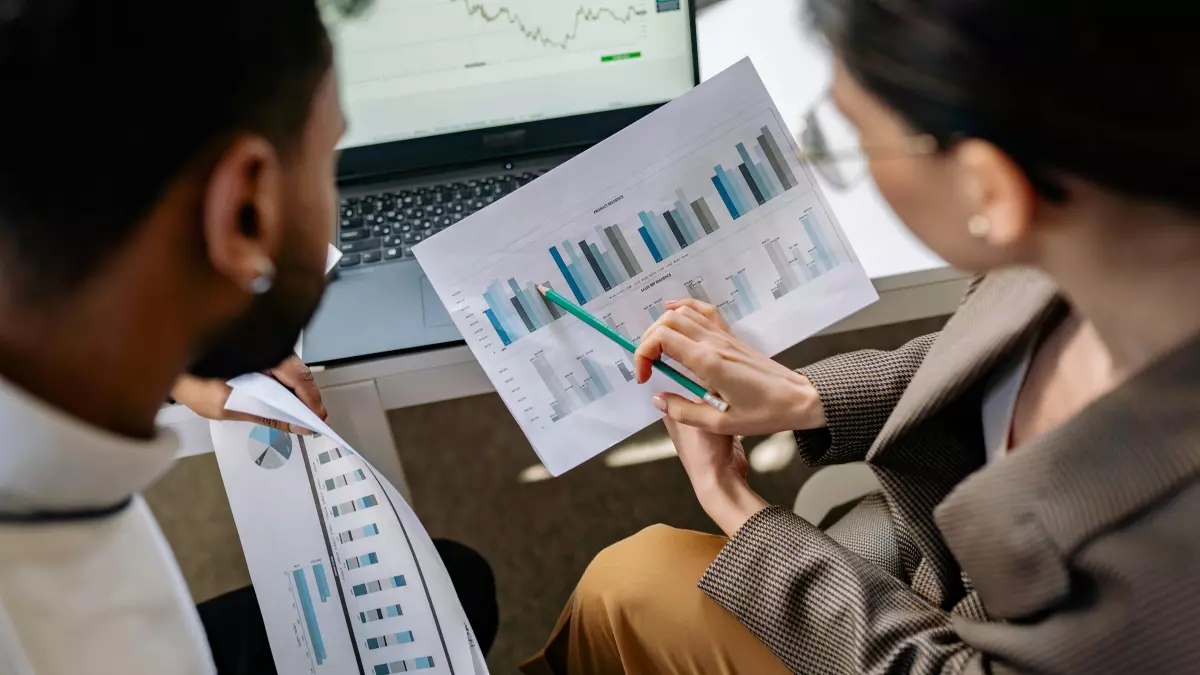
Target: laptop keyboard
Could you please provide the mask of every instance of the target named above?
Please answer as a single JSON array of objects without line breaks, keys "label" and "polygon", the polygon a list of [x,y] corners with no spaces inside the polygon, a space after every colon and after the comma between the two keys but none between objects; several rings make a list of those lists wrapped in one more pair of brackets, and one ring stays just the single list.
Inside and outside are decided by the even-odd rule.
[{"label": "laptop keyboard", "polygon": [[411,247],[532,181],[544,171],[521,173],[509,173],[472,180],[404,190],[383,191],[373,194],[342,198],[340,206],[338,246],[344,255],[339,264],[340,268],[357,268],[386,262],[414,258]]}]

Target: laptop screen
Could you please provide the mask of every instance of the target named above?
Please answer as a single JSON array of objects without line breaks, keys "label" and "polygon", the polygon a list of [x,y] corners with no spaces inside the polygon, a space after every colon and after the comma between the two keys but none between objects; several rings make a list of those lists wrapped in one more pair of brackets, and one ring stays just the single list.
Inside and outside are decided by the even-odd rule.
[{"label": "laptop screen", "polygon": [[330,24],[343,103],[350,127],[340,147],[348,148],[667,102],[693,87],[693,48],[687,0],[376,0],[366,12],[352,19],[340,19]]}]

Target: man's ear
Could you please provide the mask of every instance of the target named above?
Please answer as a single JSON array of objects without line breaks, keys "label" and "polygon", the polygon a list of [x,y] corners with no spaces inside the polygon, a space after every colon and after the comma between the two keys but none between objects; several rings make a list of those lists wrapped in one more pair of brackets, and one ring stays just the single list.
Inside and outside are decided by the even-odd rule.
[{"label": "man's ear", "polygon": [[202,229],[209,260],[217,272],[248,292],[254,292],[255,281],[271,270],[283,233],[281,198],[281,166],[274,147],[260,136],[242,136],[230,144],[213,169],[204,192],[202,202]]}]

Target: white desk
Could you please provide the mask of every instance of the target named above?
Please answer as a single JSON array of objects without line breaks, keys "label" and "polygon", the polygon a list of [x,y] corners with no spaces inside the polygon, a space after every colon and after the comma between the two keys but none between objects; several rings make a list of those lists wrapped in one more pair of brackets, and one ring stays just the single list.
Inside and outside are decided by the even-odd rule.
[{"label": "white desk", "polygon": [[[493,388],[467,347],[459,346],[328,369],[316,374],[333,426],[405,492],[403,475],[386,416],[387,410],[491,392]],[[846,193],[823,185],[830,204],[880,294],[880,302],[827,330],[826,334],[947,314],[954,310],[966,284],[965,275],[951,269],[909,234],[869,181]],[[699,12],[697,33],[702,78],[707,78],[744,57],[750,56],[786,120],[799,120],[805,110],[829,86],[830,56],[802,24],[799,0],[726,0]],[[184,440],[184,455],[212,451],[206,423],[179,405],[162,412],[160,422],[173,426]]]}]

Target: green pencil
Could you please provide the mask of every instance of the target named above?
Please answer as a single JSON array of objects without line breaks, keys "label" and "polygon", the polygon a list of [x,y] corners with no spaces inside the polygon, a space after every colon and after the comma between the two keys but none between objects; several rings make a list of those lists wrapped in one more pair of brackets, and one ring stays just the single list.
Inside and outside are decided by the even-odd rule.
[{"label": "green pencil", "polygon": [[[538,290],[549,300],[607,337],[632,354],[636,351],[637,345],[579,306],[566,298],[553,289],[543,286],[537,286]],[[728,403],[661,360],[654,360],[652,366],[721,412],[726,412],[729,407]]]}]

